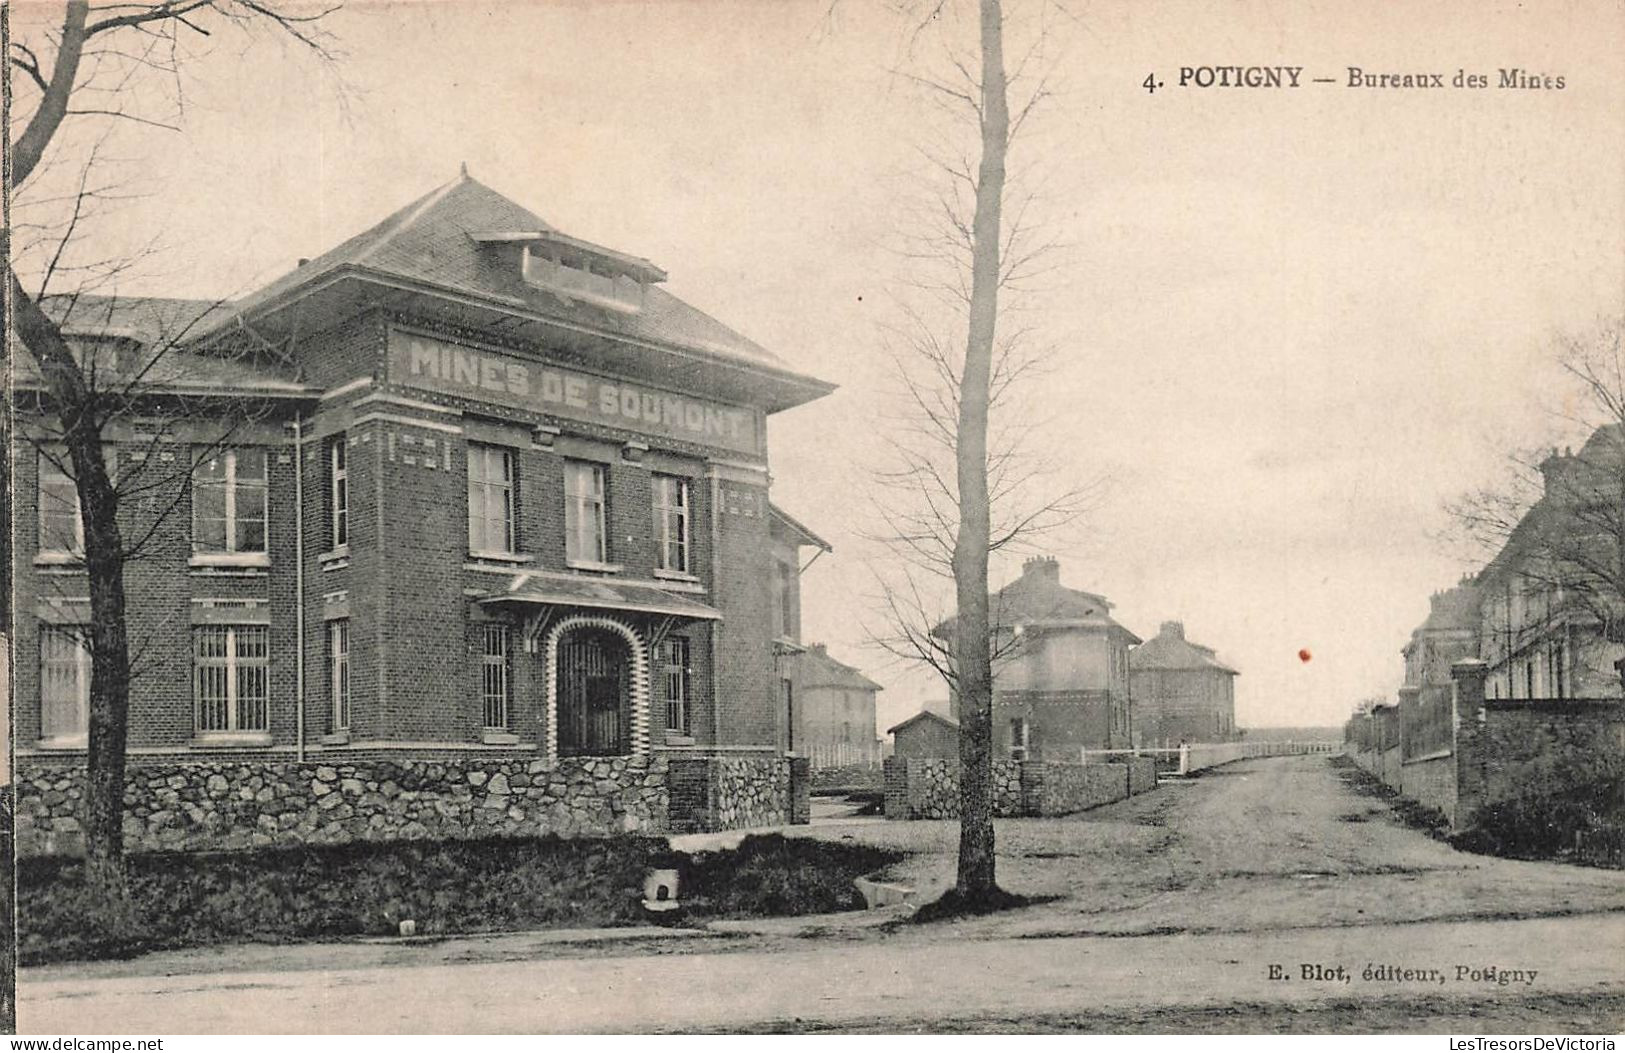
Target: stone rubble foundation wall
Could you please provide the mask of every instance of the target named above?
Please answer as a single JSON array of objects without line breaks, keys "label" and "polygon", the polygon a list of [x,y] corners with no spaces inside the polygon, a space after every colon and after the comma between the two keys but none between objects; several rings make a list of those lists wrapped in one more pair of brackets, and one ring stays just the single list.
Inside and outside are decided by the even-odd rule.
[{"label": "stone rubble foundation wall", "polygon": [[774,754],[677,756],[671,759],[671,786],[670,831],[676,833],[784,825],[810,821],[810,779],[801,760]]},{"label": "stone rubble foundation wall", "polygon": [[[529,757],[379,760],[325,758],[307,762],[212,760],[132,763],[126,774],[124,832],[127,851],[198,851],[343,842],[556,835],[564,837],[713,830],[784,824],[795,818],[790,760],[777,756],[668,758],[659,754],[648,757],[561,758],[551,761]],[[82,854],[86,771],[81,757],[24,765],[17,775],[17,855]],[[798,792],[805,798],[808,780],[802,778]]]}]

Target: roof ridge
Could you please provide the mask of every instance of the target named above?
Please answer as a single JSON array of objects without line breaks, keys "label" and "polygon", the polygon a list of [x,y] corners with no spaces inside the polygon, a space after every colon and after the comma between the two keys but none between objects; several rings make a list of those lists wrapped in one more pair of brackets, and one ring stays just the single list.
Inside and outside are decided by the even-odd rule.
[{"label": "roof ridge", "polygon": [[464,167],[458,178],[430,191],[395,222],[387,232],[381,234],[368,246],[350,261],[354,265],[359,265],[371,258],[383,247],[417,221],[431,208],[442,200],[453,190],[465,183],[475,182]]}]

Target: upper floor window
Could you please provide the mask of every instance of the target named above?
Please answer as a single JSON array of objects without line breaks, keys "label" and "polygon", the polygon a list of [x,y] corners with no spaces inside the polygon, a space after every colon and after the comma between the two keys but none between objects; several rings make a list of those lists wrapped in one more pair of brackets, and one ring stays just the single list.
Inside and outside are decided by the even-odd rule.
[{"label": "upper floor window", "polygon": [[269,666],[268,627],[263,625],[209,625],[194,627],[194,683],[197,731],[204,733],[215,732],[268,731],[268,702]]},{"label": "upper floor window", "polygon": [[799,591],[798,572],[794,563],[776,559],[773,584],[774,620],[775,638],[795,640],[799,638]]},{"label": "upper floor window", "polygon": [[347,452],[345,437],[341,432],[330,441],[328,462],[329,472],[330,542],[334,550],[348,543],[348,497]]},{"label": "upper floor window", "polygon": [[658,474],[652,477],[657,568],[661,570],[685,574],[689,572],[690,550],[690,489],[688,479]]},{"label": "upper floor window", "polygon": [[196,466],[193,482],[193,550],[200,553],[265,553],[267,537],[267,454],[264,448],[245,447],[217,450]]},{"label": "upper floor window", "polygon": [[90,652],[86,644],[86,626],[41,626],[40,645],[41,738],[48,739],[81,736],[87,734],[90,684]]},{"label": "upper floor window", "polygon": [[471,443],[468,448],[468,492],[469,550],[475,553],[511,554],[515,552],[514,527],[514,491],[515,467],[513,451],[503,447]]},{"label": "upper floor window", "polygon": [[39,452],[39,547],[40,551],[82,553],[84,545],[83,525],[76,483],[66,472],[67,454],[64,449]]},{"label": "upper floor window", "polygon": [[600,464],[568,460],[565,465],[566,515],[566,555],[569,562],[604,564],[607,560],[605,517],[606,469]]}]

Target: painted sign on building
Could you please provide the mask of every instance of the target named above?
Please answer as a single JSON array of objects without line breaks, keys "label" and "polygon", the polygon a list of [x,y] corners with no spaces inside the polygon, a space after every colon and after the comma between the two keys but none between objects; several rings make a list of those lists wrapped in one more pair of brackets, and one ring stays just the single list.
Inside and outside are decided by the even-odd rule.
[{"label": "painted sign on building", "polygon": [[754,454],[759,452],[755,414],[751,410],[525,360],[517,356],[475,348],[409,332],[391,330],[389,337],[389,380],[440,393],[540,412],[561,418],[584,421]]}]

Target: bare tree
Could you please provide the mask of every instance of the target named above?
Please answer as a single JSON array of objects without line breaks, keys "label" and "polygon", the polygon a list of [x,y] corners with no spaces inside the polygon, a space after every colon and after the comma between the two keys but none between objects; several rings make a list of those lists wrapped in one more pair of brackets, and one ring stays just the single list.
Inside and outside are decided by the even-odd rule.
[{"label": "bare tree", "polygon": [[[55,420],[49,435],[38,436],[74,486],[82,527],[82,551],[90,598],[89,649],[91,654],[87,797],[85,822],[86,878],[103,907],[102,923],[116,932],[130,924],[122,826],[131,651],[125,614],[124,569],[174,501],[164,495],[180,489],[187,472],[110,471],[105,454],[109,422],[140,412],[185,412],[164,361],[184,340],[194,318],[137,352],[114,351],[111,363],[102,344],[78,342],[71,334],[74,320],[89,305],[83,293],[111,283],[132,260],[76,261],[76,251],[94,240],[88,227],[99,209],[121,197],[117,187],[99,181],[98,154],[106,135],[92,132],[88,151],[67,130],[124,124],[176,128],[182,111],[179,90],[183,69],[198,58],[197,43],[226,26],[250,33],[266,29],[326,62],[336,57],[322,23],[334,7],[300,7],[277,0],[163,0],[153,3],[67,1],[59,27],[5,40],[9,76],[7,186],[13,198],[57,163],[78,172],[72,186],[59,196],[41,195],[49,218],[35,225],[17,224],[9,210],[4,235],[6,320],[32,358],[43,394],[32,407]],[[146,507],[134,519],[122,514],[128,499],[139,492]],[[168,441],[161,426],[151,441]]]},{"label": "bare tree", "polygon": [[[1555,364],[1570,384],[1567,396],[1549,410],[1561,430],[1585,435],[1579,448],[1509,454],[1507,477],[1498,484],[1474,490],[1448,506],[1457,538],[1491,559],[1480,581],[1493,581],[1520,594],[1520,602],[1545,624],[1566,626],[1570,653],[1582,670],[1609,679],[1625,677],[1625,666],[1599,667],[1625,640],[1625,349],[1622,345],[1625,323],[1616,317],[1586,336],[1561,339]],[[1509,616],[1486,620],[1485,633],[1514,632]]]},{"label": "bare tree", "polygon": [[[1034,327],[1003,310],[1002,297],[1038,277],[1051,244],[1026,220],[1034,195],[1015,187],[1007,171],[1012,142],[1049,93],[1045,78],[1048,5],[1038,4],[1013,65],[1006,65],[1007,14],[1003,0],[976,0],[973,49],[957,50],[945,39],[941,61],[903,75],[962,130],[969,126],[974,146],[950,132],[942,141],[920,145],[931,174],[921,208],[907,218],[901,253],[907,272],[899,299],[899,321],[883,331],[902,407],[886,439],[892,456],[879,473],[881,536],[896,557],[884,595],[888,626],[870,635],[894,656],[926,663],[948,680],[959,705],[961,825],[956,886],[943,905],[956,910],[991,910],[1007,898],[996,886],[992,773],[992,695],[994,662],[1019,644],[990,607],[989,556],[1070,522],[1087,503],[1098,482],[1060,484],[1028,441],[1037,424],[1017,411],[1012,395],[1043,368],[1048,352]],[[951,32],[959,13],[949,1],[897,4],[909,18],[913,43],[930,31]],[[931,579],[952,580],[955,612],[947,639],[932,632],[941,622]]]}]

